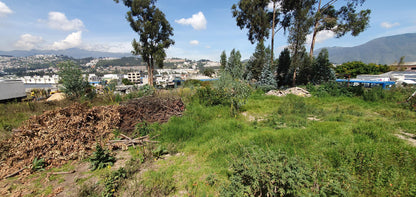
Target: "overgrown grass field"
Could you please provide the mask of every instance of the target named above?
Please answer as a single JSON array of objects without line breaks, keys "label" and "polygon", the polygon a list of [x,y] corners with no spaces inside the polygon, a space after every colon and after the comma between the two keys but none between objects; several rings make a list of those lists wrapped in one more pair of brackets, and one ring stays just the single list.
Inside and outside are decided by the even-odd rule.
[{"label": "overgrown grass field", "polygon": [[[266,96],[259,91],[250,96],[237,118],[229,116],[229,106],[207,106],[194,102],[189,103],[184,116],[174,118],[162,127],[160,132],[162,140],[166,145],[175,144],[178,152],[182,152],[187,156],[163,169],[158,169],[159,173],[167,173],[178,181],[172,181],[177,189],[170,194],[183,190],[189,190],[183,186],[196,185],[205,185],[194,192],[196,196],[207,195],[239,196],[244,194],[265,195],[271,191],[278,191],[274,194],[293,196],[315,195],[358,196],[416,196],[416,149],[406,141],[397,138],[396,134],[401,132],[416,133],[415,113],[395,102],[384,99],[372,102],[356,97],[317,97],[305,98],[292,95],[285,97]],[[188,158],[198,167],[188,167]],[[154,175],[150,174],[146,179],[152,179]]]},{"label": "overgrown grass field", "polygon": [[[404,101],[414,89],[366,90],[359,96],[350,95],[343,93],[311,89],[315,96],[306,98],[293,95],[283,97],[267,96],[261,91],[255,91],[239,109],[238,113],[230,112],[230,104],[222,104],[221,92],[199,91],[200,94],[210,97],[214,95],[219,97],[211,99],[197,94],[200,87],[190,87],[171,91],[157,92],[156,96],[181,96],[186,103],[186,112],[180,117],[174,117],[166,124],[155,124],[143,129],[152,136],[158,136],[159,145],[152,147],[130,148],[131,160],[126,168],[135,168],[128,170],[127,177],[117,179],[117,188],[113,183],[107,186],[107,178],[97,183],[104,184],[111,195],[176,196],[348,196],[416,196],[416,148],[407,141],[399,138],[395,134],[407,133],[416,134],[416,113],[399,101]],[[66,104],[57,104],[53,107],[48,104],[26,103],[17,104],[1,104],[2,111],[0,117],[2,139],[10,135],[10,131],[31,115]],[[108,101],[101,99],[91,104],[116,104],[121,98],[114,97]],[[159,151],[167,151],[171,156],[154,156]],[[126,174],[118,170],[111,177],[119,177],[118,173]],[[145,159],[146,154],[154,155],[151,160]],[[88,194],[89,187],[80,190]],[[15,112],[10,114],[5,111]]]}]

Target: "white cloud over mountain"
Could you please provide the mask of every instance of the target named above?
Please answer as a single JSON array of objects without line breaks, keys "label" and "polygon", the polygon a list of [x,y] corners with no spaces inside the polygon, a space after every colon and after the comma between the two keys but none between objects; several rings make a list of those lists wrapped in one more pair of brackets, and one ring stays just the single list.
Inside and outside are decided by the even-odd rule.
[{"label": "white cloud over mountain", "polygon": [[20,40],[17,41],[14,45],[16,48],[24,50],[30,50],[36,48],[38,48],[40,43],[44,42],[43,38],[39,36],[34,36],[30,34],[24,34],[20,36]]},{"label": "white cloud over mountain", "polygon": [[45,22],[50,28],[59,30],[68,31],[78,31],[83,29],[85,27],[84,26],[83,22],[79,19],[68,20],[68,19],[64,13],[58,12],[49,12],[47,21],[42,20],[38,20],[41,22]]},{"label": "white cloud over mountain", "polygon": [[65,49],[77,47],[81,45],[82,41],[82,31],[80,31],[72,33],[69,35],[63,40],[56,42],[55,41],[51,47],[51,49],[56,50],[63,50]]},{"label": "white cloud over mountain", "polygon": [[13,12],[6,4],[0,1],[0,17],[3,17],[9,14],[12,14]]},{"label": "white cloud over mountain", "polygon": [[387,22],[382,22],[381,25],[381,27],[388,29],[393,27],[398,26],[401,24],[397,22],[393,23]]},{"label": "white cloud over mountain", "polygon": [[187,19],[183,18],[178,20],[175,20],[175,22],[183,25],[190,25],[196,30],[201,30],[206,29],[207,21],[203,13],[202,12],[198,12],[197,14],[192,15],[192,17]]},{"label": "white cloud over mountain", "polygon": [[[329,30],[324,30],[319,32],[318,32],[315,39],[315,43],[320,43],[324,42],[324,41],[335,37],[336,35],[335,33]],[[307,35],[307,38],[306,43],[310,44],[312,41],[312,34],[308,34],[310,35]]]}]

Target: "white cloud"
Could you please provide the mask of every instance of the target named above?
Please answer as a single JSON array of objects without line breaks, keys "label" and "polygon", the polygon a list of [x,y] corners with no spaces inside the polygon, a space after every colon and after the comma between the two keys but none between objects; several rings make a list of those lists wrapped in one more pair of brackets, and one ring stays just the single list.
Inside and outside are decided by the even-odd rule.
[{"label": "white cloud", "polygon": [[188,43],[191,45],[199,45],[199,41],[197,40],[192,40]]},{"label": "white cloud", "polygon": [[84,26],[83,22],[79,19],[68,20],[64,13],[58,12],[49,12],[48,19],[47,21],[41,20],[38,21],[47,23],[50,28],[59,30],[68,31],[81,30],[85,27]]},{"label": "white cloud", "polygon": [[393,23],[387,22],[383,22],[382,24],[381,22],[381,27],[388,29],[393,27],[398,26],[401,24],[397,22]]},{"label": "white cloud", "polygon": [[133,49],[131,43],[132,42],[112,42],[108,43],[104,43],[106,44],[100,43],[87,44],[82,47],[84,49],[94,51],[108,52],[117,53],[130,53]]},{"label": "white cloud", "polygon": [[[318,32],[315,38],[315,43],[320,43],[324,42],[324,41],[335,37],[336,35],[335,33],[329,30],[324,30],[319,32]],[[312,34],[308,34],[310,35],[307,35],[307,40],[306,42],[310,44],[312,41]]]},{"label": "white cloud", "polygon": [[22,36],[21,34],[20,40],[17,41],[14,45],[16,48],[24,50],[30,50],[36,48],[38,48],[40,43],[41,43],[44,41],[42,37],[38,36],[34,36],[30,34],[23,34]]},{"label": "white cloud", "polygon": [[78,31],[78,32],[71,33],[71,34],[67,36],[64,40],[58,42],[54,42],[52,46],[51,45],[51,49],[56,50],[63,50],[65,49],[77,47],[81,45],[82,41],[82,31]]},{"label": "white cloud", "polygon": [[175,20],[175,22],[183,25],[190,25],[196,30],[201,30],[206,29],[207,22],[205,17],[203,13],[202,12],[198,12],[197,14],[192,15],[192,17],[187,19],[183,18],[178,20]]},{"label": "white cloud", "polygon": [[0,17],[3,17],[7,15],[8,14],[10,14],[14,12],[4,3],[0,1]]}]

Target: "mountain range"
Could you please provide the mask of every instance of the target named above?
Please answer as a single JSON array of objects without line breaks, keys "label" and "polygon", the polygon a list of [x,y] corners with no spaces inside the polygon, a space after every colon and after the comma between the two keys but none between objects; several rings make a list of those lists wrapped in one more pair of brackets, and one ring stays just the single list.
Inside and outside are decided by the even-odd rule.
[{"label": "mountain range", "polygon": [[[408,33],[404,34],[378,38],[361,45],[353,47],[331,47],[327,48],[329,55],[329,59],[332,63],[339,64],[350,61],[361,61],[365,63],[388,64],[392,64],[399,61],[402,56],[405,56],[405,62],[416,62],[416,33]],[[316,55],[323,49],[318,49],[314,54]]]},{"label": "mountain range", "polygon": [[[361,61],[365,63],[390,64],[400,61],[400,57],[405,56],[405,62],[416,62],[416,33],[408,33],[399,35],[378,38],[361,45],[353,47],[327,47],[329,58],[332,63],[339,64],[350,61]],[[21,57],[37,55],[63,55],[78,58],[95,57],[93,58],[104,57],[114,57],[116,58],[133,56],[129,53],[116,53],[92,51],[76,48],[70,48],[72,49],[60,50],[35,50],[25,51],[21,50],[7,51],[0,51],[0,56],[8,56]],[[317,56],[322,49],[317,49],[314,54]]]},{"label": "mountain range", "polygon": [[71,49],[61,50],[34,50],[26,51],[22,50],[6,51],[0,51],[0,56],[6,56],[23,57],[37,55],[63,55],[75,58],[83,58],[92,57],[96,58],[103,57],[112,57],[116,58],[133,56],[129,53],[114,53],[108,52],[92,51],[76,48],[69,48]]}]

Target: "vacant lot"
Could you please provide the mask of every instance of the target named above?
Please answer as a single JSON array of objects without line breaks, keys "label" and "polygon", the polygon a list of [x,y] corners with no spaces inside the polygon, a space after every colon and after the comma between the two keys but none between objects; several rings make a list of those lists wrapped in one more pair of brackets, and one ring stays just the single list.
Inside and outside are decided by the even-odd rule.
[{"label": "vacant lot", "polygon": [[[351,196],[416,196],[416,148],[409,143],[416,132],[416,114],[396,101],[404,99],[400,98],[391,99],[388,93],[385,98],[366,101],[360,97],[328,96],[306,98],[290,95],[284,97],[268,96],[259,91],[252,94],[236,116],[230,116],[230,105],[210,105],[202,104],[188,94],[189,89],[168,93],[184,97],[186,109],[181,116],[174,116],[165,124],[154,123],[139,124],[131,134],[139,135],[141,130],[160,142],[156,145],[130,147],[127,155],[123,154],[124,160],[129,160],[124,167],[127,171],[122,179],[117,179],[117,187],[106,182],[109,177],[115,179],[110,171],[119,171],[117,167],[90,172],[75,172],[70,186],[64,184],[70,175],[55,173],[63,171],[70,172],[86,165],[88,160],[70,162],[62,167],[37,172],[26,178],[18,176],[2,180],[3,194],[10,195],[15,191],[32,196],[55,194],[66,195],[66,187],[73,187],[71,195],[100,195],[109,189],[111,195],[128,196],[139,194],[147,196],[240,196],[247,194],[264,196],[270,194],[289,196],[322,195]],[[23,182],[32,182],[25,189],[29,191],[22,190]],[[45,188],[40,192],[34,192],[36,187]],[[114,139],[118,136],[117,130]],[[398,135],[404,136],[403,140]]]}]

